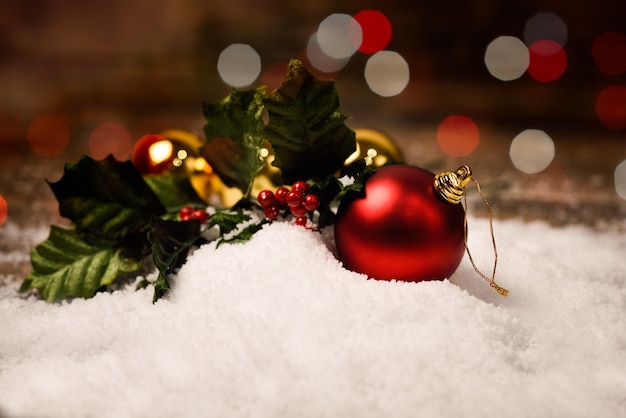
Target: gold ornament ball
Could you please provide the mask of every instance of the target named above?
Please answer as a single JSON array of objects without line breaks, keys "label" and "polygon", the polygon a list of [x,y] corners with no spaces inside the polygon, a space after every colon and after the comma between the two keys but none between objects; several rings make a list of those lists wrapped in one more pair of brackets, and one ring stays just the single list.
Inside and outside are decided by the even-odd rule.
[{"label": "gold ornament ball", "polygon": [[367,164],[376,168],[389,164],[400,163],[404,161],[403,155],[398,147],[390,137],[377,130],[369,129],[355,129],[356,143],[357,147],[354,153],[345,160],[345,166],[360,159],[365,159]]}]

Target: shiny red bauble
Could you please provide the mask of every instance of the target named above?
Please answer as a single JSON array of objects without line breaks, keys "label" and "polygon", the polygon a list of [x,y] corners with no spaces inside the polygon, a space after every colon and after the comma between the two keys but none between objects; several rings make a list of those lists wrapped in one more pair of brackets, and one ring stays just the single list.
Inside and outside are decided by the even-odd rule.
[{"label": "shiny red bauble", "polygon": [[348,269],[365,274],[374,279],[411,281],[442,280],[452,275],[462,260],[465,251],[463,226],[464,210],[461,204],[448,203],[438,196],[433,184],[435,175],[430,171],[407,165],[390,165],[378,169],[365,183],[364,192],[346,195],[340,203],[335,224],[335,242],[339,258]]}]

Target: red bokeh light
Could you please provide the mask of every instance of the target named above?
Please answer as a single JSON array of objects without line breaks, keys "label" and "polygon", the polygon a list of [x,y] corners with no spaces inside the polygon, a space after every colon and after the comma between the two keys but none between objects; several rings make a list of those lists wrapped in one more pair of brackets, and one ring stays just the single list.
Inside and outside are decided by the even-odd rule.
[{"label": "red bokeh light", "polygon": [[89,141],[89,149],[91,156],[95,159],[102,159],[111,154],[118,160],[122,161],[130,158],[133,147],[132,138],[129,132],[121,125],[117,123],[105,123],[100,125],[92,131]]},{"label": "red bokeh light", "polygon": [[626,128],[626,87],[614,85],[608,87],[599,93],[596,100],[595,106],[597,117],[603,125],[610,129],[618,130]]},{"label": "red bokeh light", "polygon": [[542,82],[549,82],[558,79],[564,72],[567,67],[567,54],[560,44],[551,40],[541,40],[534,43],[529,47],[530,59],[528,70],[527,70],[531,77]]},{"label": "red bokeh light", "polygon": [[626,71],[626,34],[619,32],[605,32],[596,38],[593,43],[591,51],[595,62],[603,74],[608,75],[618,75]]},{"label": "red bokeh light", "polygon": [[361,53],[372,54],[384,49],[390,41],[392,36],[392,27],[390,22],[386,16],[378,10],[367,10],[359,11],[354,17],[361,27],[363,36],[361,44],[358,49]]},{"label": "red bokeh light", "polygon": [[8,216],[8,205],[5,199],[1,194],[0,196],[0,226],[3,225],[6,220]]},{"label": "red bokeh light", "polygon": [[43,114],[36,117],[30,124],[27,130],[26,135],[27,140],[30,147],[34,152],[42,156],[47,157],[58,155],[66,149],[70,141],[70,133],[71,123],[68,117],[62,114]]},{"label": "red bokeh light", "polygon": [[465,157],[472,153],[478,145],[480,138],[478,127],[471,118],[461,115],[451,115],[442,121],[439,125],[436,135],[437,140],[441,150],[450,156],[455,157]]}]

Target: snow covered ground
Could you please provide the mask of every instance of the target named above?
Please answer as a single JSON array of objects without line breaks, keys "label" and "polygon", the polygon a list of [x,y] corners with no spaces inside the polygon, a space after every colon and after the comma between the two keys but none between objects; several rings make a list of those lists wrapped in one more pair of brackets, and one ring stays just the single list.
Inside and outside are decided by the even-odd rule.
[{"label": "snow covered ground", "polygon": [[[505,299],[495,293],[474,271],[467,258],[449,281],[410,283],[375,281],[344,269],[328,249],[323,235],[285,224],[272,224],[243,245],[206,246],[197,250],[173,280],[173,288],[167,298],[152,306],[150,288],[135,292],[133,286],[111,293],[101,293],[92,299],[52,305],[15,293],[21,281],[5,274],[0,289],[0,417],[350,417],[624,417],[626,407],[626,236],[616,232],[599,232],[580,226],[557,228],[539,222],[525,223],[519,220],[495,220],[495,231],[500,255],[497,282],[512,293]],[[489,272],[493,261],[487,220],[470,218],[470,248],[481,269]]]}]

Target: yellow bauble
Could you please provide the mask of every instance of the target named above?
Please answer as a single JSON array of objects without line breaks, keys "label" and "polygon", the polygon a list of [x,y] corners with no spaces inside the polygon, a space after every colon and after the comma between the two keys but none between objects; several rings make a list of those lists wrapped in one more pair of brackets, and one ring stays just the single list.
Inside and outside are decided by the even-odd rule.
[{"label": "yellow bauble", "polygon": [[367,164],[376,168],[389,164],[396,163],[402,163],[404,159],[400,150],[390,137],[378,131],[370,129],[355,129],[357,149],[351,156],[346,159],[345,166],[359,159],[365,159]]}]

